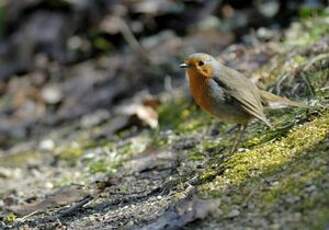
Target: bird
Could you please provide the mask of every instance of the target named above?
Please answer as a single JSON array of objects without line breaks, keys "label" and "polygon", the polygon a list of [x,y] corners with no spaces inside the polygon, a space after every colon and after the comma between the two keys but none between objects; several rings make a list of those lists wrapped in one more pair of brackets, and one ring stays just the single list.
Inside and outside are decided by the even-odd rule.
[{"label": "bird", "polygon": [[219,62],[211,55],[204,53],[195,53],[188,56],[180,66],[180,68],[184,68],[188,79],[190,92],[196,103],[204,110],[221,121],[228,123],[237,124],[239,129],[232,146],[231,152],[236,151],[245,130],[249,122],[254,119],[258,119],[272,129],[272,125],[265,115],[264,110],[265,106],[272,108],[293,107],[304,107],[303,103],[292,101],[285,97],[282,97],[260,89],[247,77],[242,73]]}]

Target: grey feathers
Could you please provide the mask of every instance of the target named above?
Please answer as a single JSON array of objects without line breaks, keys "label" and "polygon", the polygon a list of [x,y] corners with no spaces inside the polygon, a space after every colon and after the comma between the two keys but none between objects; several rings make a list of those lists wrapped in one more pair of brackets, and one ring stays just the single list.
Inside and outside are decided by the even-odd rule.
[{"label": "grey feathers", "polygon": [[258,88],[247,78],[237,71],[236,71],[218,63],[220,70],[220,75],[216,74],[212,77],[218,85],[224,89],[224,93],[233,98],[237,101],[243,110],[262,121],[271,128],[270,122],[267,119],[264,113]]}]

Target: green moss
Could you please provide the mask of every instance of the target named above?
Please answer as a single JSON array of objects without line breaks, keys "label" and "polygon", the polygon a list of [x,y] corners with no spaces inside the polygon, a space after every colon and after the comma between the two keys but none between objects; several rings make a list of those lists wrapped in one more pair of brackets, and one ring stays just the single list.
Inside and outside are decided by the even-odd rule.
[{"label": "green moss", "polygon": [[41,158],[42,154],[40,152],[36,151],[25,151],[21,152],[18,152],[18,153],[1,156],[0,157],[0,166],[11,167],[18,167],[26,165],[27,162],[32,162],[37,160]]},{"label": "green moss", "polygon": [[169,143],[169,139],[172,138],[168,134],[166,135],[161,135],[161,133],[159,129],[156,130],[151,132],[152,137],[153,137],[151,142],[150,145],[153,148],[160,149],[168,145]]},{"label": "green moss", "polygon": [[[302,213],[303,218],[299,220],[299,226],[306,224],[309,226],[318,226],[322,227],[326,225],[329,218],[329,193],[327,189],[329,172],[327,167],[328,161],[327,155],[329,130],[329,112],[327,111],[320,117],[315,118],[313,121],[306,123],[302,126],[291,129],[284,138],[268,143],[260,144],[252,150],[244,153],[236,153],[218,165],[217,170],[209,169],[201,175],[201,178],[212,178],[215,174],[217,179],[200,186],[201,195],[208,197],[220,197],[224,200],[220,207],[224,211],[224,216],[231,210],[232,206],[238,206],[251,204],[255,206],[250,212],[274,213],[289,212],[283,216],[290,216],[294,213]],[[273,218],[269,215],[267,218]]]},{"label": "green moss", "polygon": [[211,180],[216,176],[218,175],[218,174],[217,170],[213,170],[209,169],[202,173],[201,177],[200,175],[200,179],[204,182],[207,182]]},{"label": "green moss", "polygon": [[106,139],[96,140],[98,141],[88,139],[90,140],[87,141],[83,139],[84,140],[77,141],[80,143],[84,143],[83,148],[84,149],[90,149],[102,147],[107,147],[109,148],[113,146],[114,144],[114,143]]},{"label": "green moss", "polygon": [[180,119],[182,111],[186,106],[187,102],[181,99],[175,99],[177,100],[170,101],[166,103],[161,105],[158,109],[159,119],[159,124],[161,128],[171,128],[175,129],[179,124],[181,121]]},{"label": "green moss", "polygon": [[106,160],[98,160],[100,161],[91,162],[89,165],[89,172],[92,174],[99,173],[99,172],[103,173],[107,172],[111,172],[111,173],[115,171],[120,165],[118,162],[114,163],[115,162],[110,163],[105,161]]},{"label": "green moss", "polygon": [[77,159],[83,155],[84,151],[84,149],[80,147],[65,147],[63,150],[62,149],[58,155],[58,156],[60,160],[72,161]]},{"label": "green moss", "polygon": [[199,109],[195,104],[195,103],[185,98],[180,98],[167,103],[163,105],[158,109],[159,117],[159,123],[161,129],[171,129],[175,131],[175,132],[184,133],[196,132],[201,128],[207,125],[211,124],[211,117],[207,114]]},{"label": "green moss", "polygon": [[305,6],[300,8],[298,14],[299,12],[299,17],[303,18],[304,19],[311,19],[315,17],[320,17],[320,16],[324,17],[324,16],[328,15],[328,10],[325,8],[321,8],[309,7]]},{"label": "green moss", "polygon": [[112,48],[112,45],[108,40],[101,37],[97,37],[93,42],[94,46],[98,49],[103,51],[107,51],[111,49],[109,48]]},{"label": "green moss", "polygon": [[[263,143],[272,142],[280,139],[286,136],[289,132],[296,124],[300,120],[307,120],[308,112],[307,114],[308,108],[292,108],[294,109],[288,108],[290,109],[273,110],[268,112],[267,115],[271,120],[271,122],[274,128],[272,129],[266,127],[265,128],[263,124],[257,123],[249,127],[247,131],[248,135],[246,135],[248,138],[242,146],[249,149],[253,147]],[[266,132],[263,131],[266,129]]]},{"label": "green moss", "polygon": [[[311,214],[310,218],[307,220],[305,220],[306,224],[311,228],[309,229],[326,229],[328,226],[329,213],[329,209],[327,205],[327,208],[324,207],[313,210],[312,210],[310,214]],[[321,200],[320,201],[321,203]]]},{"label": "green moss", "polygon": [[11,224],[14,223],[17,217],[16,216],[14,213],[10,213],[5,217],[5,221],[7,224]]},{"label": "green moss", "polygon": [[105,156],[100,158],[96,159],[98,160],[93,160],[87,163],[88,173],[92,174],[101,173],[112,174],[116,172],[122,165],[124,161],[124,158],[120,157],[115,157]]},{"label": "green moss", "polygon": [[[273,167],[277,167],[278,165],[282,164],[297,153],[302,151],[312,146],[317,144],[324,138],[325,138],[329,131],[329,114],[327,114],[322,117],[308,124],[303,127],[295,129],[283,140],[257,147],[256,149],[245,154],[234,155],[228,164],[239,165],[239,167],[236,172],[237,173],[232,172],[232,179],[237,182],[244,178],[248,175],[249,170],[256,169],[262,169],[265,167],[269,168]],[[244,162],[255,162],[251,165],[245,164],[240,164]]]},{"label": "green moss", "polygon": [[192,152],[190,152],[188,156],[189,160],[194,161],[200,161],[204,160],[204,154],[203,156],[202,152],[196,151]]}]

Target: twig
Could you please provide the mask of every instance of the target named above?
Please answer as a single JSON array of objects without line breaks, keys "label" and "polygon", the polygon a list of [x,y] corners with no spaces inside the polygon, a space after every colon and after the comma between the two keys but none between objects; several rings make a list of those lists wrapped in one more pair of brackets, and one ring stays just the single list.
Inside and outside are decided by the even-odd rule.
[{"label": "twig", "polygon": [[134,35],[125,21],[120,17],[116,17],[117,22],[119,25],[120,31],[122,34],[122,35],[130,47],[144,59],[148,62],[151,63],[151,60],[148,55],[145,49],[143,48]]},{"label": "twig", "polygon": [[310,71],[311,69],[316,63],[329,58],[329,54],[327,53],[323,54],[318,55],[311,60],[308,64],[303,67],[303,70],[302,77],[308,88],[310,92],[312,97],[316,96],[315,95],[315,91],[308,77],[305,73]]},{"label": "twig", "polygon": [[301,76],[305,83],[312,97],[316,96],[315,95],[315,91],[309,79],[308,75],[307,75],[304,73],[302,73]]},{"label": "twig", "polygon": [[283,74],[283,76],[282,74],[276,84],[276,90],[277,94],[279,94],[280,96],[281,90],[281,86],[283,82],[287,79],[288,75],[289,74]]},{"label": "twig", "polygon": [[81,200],[70,207],[63,211],[58,215],[55,217],[60,218],[64,216],[69,215],[78,209],[82,207],[89,202],[95,197],[89,195],[85,197]]},{"label": "twig", "polygon": [[329,53],[326,53],[318,55],[311,60],[308,64],[304,66],[303,71],[305,72],[309,70],[315,63],[321,61],[325,59],[329,59]]}]

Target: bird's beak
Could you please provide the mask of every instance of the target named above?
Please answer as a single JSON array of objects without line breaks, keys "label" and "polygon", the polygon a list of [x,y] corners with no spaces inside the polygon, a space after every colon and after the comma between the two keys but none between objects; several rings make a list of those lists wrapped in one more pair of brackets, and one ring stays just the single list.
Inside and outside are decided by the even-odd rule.
[{"label": "bird's beak", "polygon": [[188,64],[184,63],[183,63],[178,66],[181,68],[188,68],[190,66]]}]

